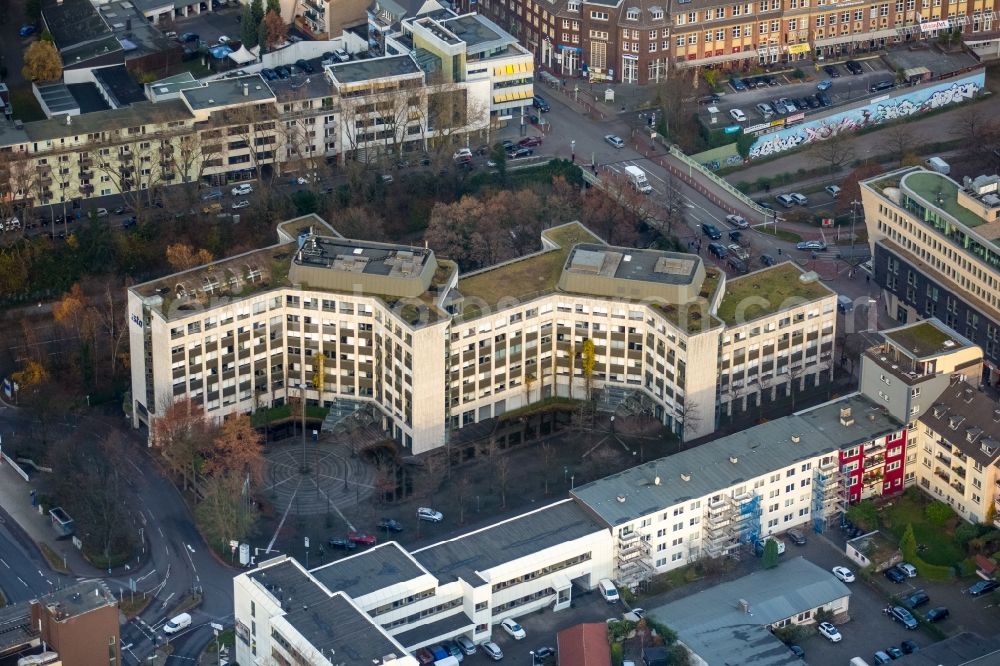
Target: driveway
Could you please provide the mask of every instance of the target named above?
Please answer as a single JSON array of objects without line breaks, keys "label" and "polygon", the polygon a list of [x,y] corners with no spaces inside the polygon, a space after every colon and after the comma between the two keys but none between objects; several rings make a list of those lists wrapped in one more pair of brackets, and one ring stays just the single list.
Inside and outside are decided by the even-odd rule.
[{"label": "driveway", "polygon": [[241,25],[238,19],[242,17],[242,7],[231,7],[203,13],[185,18],[175,19],[174,24],[174,30],[179,34],[186,32],[192,32],[198,34],[201,40],[210,45],[218,43],[218,38],[223,35],[235,40],[239,40],[241,35]]}]

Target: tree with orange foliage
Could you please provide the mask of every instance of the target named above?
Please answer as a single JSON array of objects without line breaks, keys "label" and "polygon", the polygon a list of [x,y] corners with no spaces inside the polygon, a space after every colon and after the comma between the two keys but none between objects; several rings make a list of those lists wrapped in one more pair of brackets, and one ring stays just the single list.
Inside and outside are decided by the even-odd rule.
[{"label": "tree with orange foliage", "polygon": [[267,13],[261,23],[260,30],[260,42],[268,52],[276,46],[286,41],[288,29],[287,25],[278,13],[272,10]]},{"label": "tree with orange foliage", "polygon": [[174,402],[165,409],[153,422],[153,445],[159,449],[169,469],[174,472],[182,475],[186,489],[195,482],[206,454],[210,450],[216,430],[205,418],[203,406],[188,399]]},{"label": "tree with orange foliage", "polygon": [[168,262],[174,270],[179,271],[188,269],[211,262],[213,258],[212,254],[206,249],[200,249],[196,250],[190,245],[183,243],[175,243],[168,246],[166,250],[166,257]]},{"label": "tree with orange foliage", "polygon": [[226,419],[213,442],[211,457],[206,466],[206,471],[212,475],[227,474],[236,476],[241,479],[249,478],[254,485],[261,480],[263,473],[263,447],[261,435],[254,429],[248,415],[241,414],[231,416]]}]

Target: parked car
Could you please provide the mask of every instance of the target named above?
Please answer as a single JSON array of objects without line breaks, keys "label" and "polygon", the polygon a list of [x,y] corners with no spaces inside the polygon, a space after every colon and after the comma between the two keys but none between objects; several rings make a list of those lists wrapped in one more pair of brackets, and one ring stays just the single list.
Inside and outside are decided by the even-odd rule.
[{"label": "parked car", "polygon": [[473,156],[471,150],[463,147],[458,149],[453,155],[453,161],[460,161],[464,159],[471,160]]},{"label": "parked car", "polygon": [[915,566],[911,564],[906,562],[902,562],[897,565],[909,578],[917,577],[917,570]]},{"label": "parked car", "polygon": [[309,62],[303,59],[300,59],[296,61],[295,65],[305,72],[308,73],[314,73],[315,69]]},{"label": "parked car", "polygon": [[29,24],[25,24],[20,27],[19,32],[19,37],[28,37],[36,32],[36,26]]},{"label": "parked car", "polygon": [[842,640],[842,636],[835,626],[828,622],[822,622],[817,627],[818,633],[832,642],[839,642]]},{"label": "parked car", "polygon": [[823,67],[823,71],[831,78],[839,78],[841,75],[839,70],[835,65],[831,64]]},{"label": "parked car", "polygon": [[340,63],[347,62],[350,60],[350,56],[348,52],[342,49],[335,49],[333,53],[334,58]]},{"label": "parked car", "polygon": [[741,216],[735,214],[731,214],[726,216],[726,221],[733,226],[739,229],[746,229],[750,226],[747,220]]},{"label": "parked car", "polygon": [[901,643],[900,647],[903,654],[911,654],[919,651],[919,647],[914,641],[910,640],[905,640]]},{"label": "parked car", "polygon": [[112,213],[116,215],[120,215],[126,213],[128,210],[128,208],[124,206],[119,206],[112,209]]},{"label": "parked car", "polygon": [[839,186],[833,185],[829,185],[824,188],[827,193],[833,198],[838,198],[842,190]]},{"label": "parked car", "polygon": [[434,645],[429,648],[430,651],[435,658],[436,661],[438,661],[446,659],[450,656],[448,650],[442,645]]},{"label": "parked car", "polygon": [[863,71],[863,66],[855,60],[849,60],[844,63],[844,67],[853,75],[860,75]]},{"label": "parked car", "polygon": [[805,651],[801,646],[792,644],[788,646],[791,651],[794,655],[800,659],[805,659]]},{"label": "parked car", "polygon": [[926,613],[925,618],[928,622],[934,623],[945,619],[950,616],[950,612],[948,608],[943,606],[939,606],[931,609]]},{"label": "parked car", "polygon": [[739,244],[742,240],[742,232],[739,230],[731,230],[728,234],[729,239]]},{"label": "parked car", "polygon": [[371,534],[359,531],[350,531],[347,535],[348,540],[359,545],[364,545],[368,546],[375,545],[377,541],[377,537]]},{"label": "parked car", "polygon": [[703,234],[713,240],[717,240],[721,239],[721,233],[717,227],[711,224],[704,223],[700,225],[702,230]]},{"label": "parked car", "polygon": [[516,640],[521,640],[526,637],[526,633],[521,625],[511,618],[506,618],[501,622],[501,626],[507,634]]},{"label": "parked car", "polygon": [[790,195],[786,194],[780,194],[775,197],[776,201],[785,208],[789,208],[797,203]]},{"label": "parked car", "polygon": [[791,542],[796,545],[801,546],[806,545],[807,541],[806,537],[801,531],[794,529],[787,531],[786,535]]},{"label": "parked car", "polygon": [[728,253],[726,246],[720,243],[714,242],[708,244],[708,248],[709,252],[714,255],[720,259],[725,259]]},{"label": "parked car", "polygon": [[994,580],[983,580],[976,583],[968,589],[969,595],[974,597],[981,596],[1000,587],[1000,583]]},{"label": "parked car", "polygon": [[404,530],[402,524],[395,520],[391,519],[383,519],[378,522],[377,527],[385,530],[398,533]]},{"label": "parked car", "polygon": [[494,661],[499,661],[503,659],[503,653],[499,646],[494,642],[490,641],[485,643],[481,644],[482,651]]},{"label": "parked car", "polygon": [[533,147],[541,145],[543,141],[542,137],[538,136],[529,136],[522,139],[517,144],[522,147]]},{"label": "parked car", "polygon": [[122,229],[128,229],[137,226],[137,219],[133,216],[134,217],[126,218],[122,223]]},{"label": "parked car", "polygon": [[699,105],[713,105],[718,103],[721,101],[721,97],[717,94],[710,94],[712,95],[703,96],[697,100]]},{"label": "parked car", "polygon": [[463,662],[465,655],[464,651],[457,644],[454,640],[443,643],[443,647],[448,651],[448,655],[455,658],[459,662]]},{"label": "parked car", "polygon": [[832,87],[833,83],[830,79],[825,79],[817,84],[817,91],[824,91],[828,90]]},{"label": "parked car", "polygon": [[534,650],[534,657],[536,661],[542,661],[550,657],[554,657],[556,655],[556,651],[554,648],[545,646]]},{"label": "parked car", "polygon": [[748,252],[740,245],[736,243],[731,243],[727,248],[728,252],[735,256],[737,258],[742,261],[746,261],[749,257]]},{"label": "parked car", "polygon": [[424,521],[437,523],[443,521],[443,515],[442,513],[431,508],[423,507],[417,508],[417,518]]},{"label": "parked car", "polygon": [[332,537],[328,539],[327,544],[329,547],[347,550],[353,550],[357,548],[357,544],[343,537]]},{"label": "parked car", "polygon": [[513,150],[507,155],[508,159],[518,159],[526,157],[533,155],[533,150],[529,148],[520,147]]},{"label": "parked car", "polygon": [[890,646],[884,651],[889,655],[892,660],[895,660],[904,657],[904,652],[898,647],[894,646]]},{"label": "parked car", "polygon": [[291,75],[291,71],[288,67],[284,65],[280,65],[280,66],[273,68],[279,79],[288,79]]},{"label": "parked car", "polygon": [[855,581],[855,576],[851,570],[842,566],[836,566],[832,568],[832,573],[840,580],[845,583],[850,583]]},{"label": "parked car", "polygon": [[882,650],[877,650],[873,656],[873,660],[876,665],[886,664],[890,663],[892,659],[886,652]]},{"label": "parked car", "polygon": [[108,215],[108,211],[106,208],[100,207],[95,210],[95,215],[100,218],[109,216]]},{"label": "parked car", "polygon": [[821,106],[820,102],[815,94],[809,95],[806,99],[810,108],[811,109],[815,109]]},{"label": "parked car", "polygon": [[873,93],[881,92],[881,91],[893,89],[895,86],[895,82],[892,80],[884,80],[878,82],[874,84],[870,87],[870,92]]},{"label": "parked car", "polygon": [[623,140],[619,136],[610,134],[604,136],[604,140],[611,145],[616,148],[623,148],[625,144]]},{"label": "parked car", "polygon": [[774,111],[770,104],[766,102],[762,102],[755,105],[755,108],[764,120],[768,120],[774,115]]},{"label": "parked car", "polygon": [[917,590],[907,597],[905,604],[911,608],[915,608],[929,603],[929,597],[924,590]]},{"label": "parked car", "polygon": [[763,254],[760,258],[760,262],[762,265],[767,267],[775,265],[777,263],[774,257],[767,254]]},{"label": "parked car", "polygon": [[734,90],[738,92],[747,90],[747,85],[740,77],[732,76],[729,82],[731,86]]},{"label": "parked car", "polygon": [[231,194],[234,196],[241,196],[250,194],[254,192],[252,185],[247,183],[243,183],[236,186],[231,189]]},{"label": "parked car", "polygon": [[912,630],[918,628],[918,623],[912,614],[906,609],[900,606],[893,606],[890,613],[891,616],[894,620],[903,624],[906,629]]},{"label": "parked car", "polygon": [[832,101],[830,97],[826,92],[821,91],[816,94],[817,99],[822,107],[828,107],[832,105]]},{"label": "parked car", "polygon": [[547,112],[551,109],[548,103],[542,96],[535,95],[533,97],[532,106],[537,109],[541,112]]},{"label": "parked car", "polygon": [[747,118],[743,111],[737,108],[734,108],[729,111],[731,117],[738,122],[746,122]]},{"label": "parked car", "polygon": [[250,202],[244,199],[244,200],[235,201],[232,205],[232,209],[236,210],[249,207],[250,206]]},{"label": "parked car", "polygon": [[414,653],[415,658],[417,658],[421,666],[429,666],[434,663],[435,659],[432,653],[426,648],[421,648]]},{"label": "parked car", "polygon": [[798,192],[795,192],[788,194],[797,205],[806,206],[808,205],[808,198],[804,195]]},{"label": "parked car", "polygon": [[200,36],[196,33],[186,32],[180,35],[180,41],[184,43],[189,43],[196,42],[200,41]]},{"label": "parked car", "polygon": [[476,645],[472,640],[465,636],[459,636],[454,639],[457,646],[468,656],[474,655],[476,651]]},{"label": "parked car", "polygon": [[825,251],[827,247],[824,241],[816,240],[807,241],[801,242],[796,245],[796,249],[807,251]]},{"label": "parked car", "polygon": [[907,578],[906,574],[896,566],[893,566],[888,568],[883,572],[885,577],[896,584],[904,582]]}]

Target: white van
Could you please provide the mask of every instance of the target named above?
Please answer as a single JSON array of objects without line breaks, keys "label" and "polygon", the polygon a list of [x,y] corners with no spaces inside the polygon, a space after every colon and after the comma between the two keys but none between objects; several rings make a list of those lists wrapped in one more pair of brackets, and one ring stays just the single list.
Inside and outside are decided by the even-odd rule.
[{"label": "white van", "polygon": [[944,175],[948,175],[950,172],[950,166],[947,162],[937,156],[926,159],[925,165],[932,170]]},{"label": "white van", "polygon": [[867,662],[863,658],[859,657],[852,657],[849,663],[849,666],[869,666]]},{"label": "white van", "polygon": [[598,588],[603,598],[609,603],[615,603],[619,601],[619,594],[614,583],[609,579],[601,579],[598,584]]},{"label": "white van", "polygon": [[187,613],[183,613],[176,616],[163,625],[163,630],[165,634],[174,634],[190,626],[192,622],[192,617]]},{"label": "white van", "polygon": [[646,194],[651,193],[652,189],[643,170],[636,166],[629,165],[625,167],[626,174],[633,185],[639,192]]}]

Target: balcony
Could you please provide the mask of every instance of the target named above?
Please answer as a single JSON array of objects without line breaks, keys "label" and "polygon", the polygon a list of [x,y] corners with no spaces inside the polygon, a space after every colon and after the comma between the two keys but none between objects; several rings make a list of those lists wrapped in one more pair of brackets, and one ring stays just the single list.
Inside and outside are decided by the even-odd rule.
[{"label": "balcony", "polygon": [[964,496],[965,488],[964,484],[956,480],[956,481],[950,483],[950,486],[960,494]]},{"label": "balcony", "polygon": [[951,460],[950,456],[946,456],[940,453],[935,456],[935,459],[947,467],[951,467],[952,460]]},{"label": "balcony", "polygon": [[935,469],[934,474],[943,480],[947,483],[950,483],[950,475],[947,471],[940,467]]},{"label": "balcony", "polygon": [[82,193],[86,194],[90,194],[94,192],[94,186],[89,184],[81,185],[79,189]]}]

